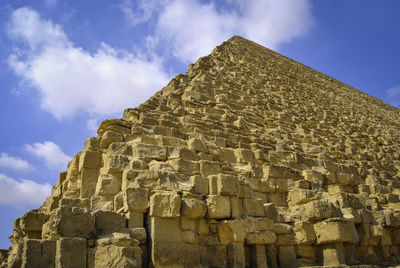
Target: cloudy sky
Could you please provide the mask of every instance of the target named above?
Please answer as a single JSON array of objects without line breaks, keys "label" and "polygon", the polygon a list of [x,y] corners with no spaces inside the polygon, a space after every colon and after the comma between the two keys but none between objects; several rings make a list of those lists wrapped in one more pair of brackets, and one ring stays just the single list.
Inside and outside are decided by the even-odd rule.
[{"label": "cloudy sky", "polygon": [[368,0],[219,0],[93,0],[77,1],[55,0],[0,0],[0,113],[0,248],[9,247],[7,236],[11,235],[13,218],[23,215],[25,211],[39,206],[57,181],[59,172],[64,170],[69,159],[83,148],[84,139],[94,135],[99,122],[105,118],[120,117],[125,108],[135,107],[166,85],[171,78],[186,71],[188,64],[194,62],[198,57],[209,54],[215,46],[234,35],[240,35],[266,46],[398,107],[400,106],[400,1],[394,0],[376,1]]}]

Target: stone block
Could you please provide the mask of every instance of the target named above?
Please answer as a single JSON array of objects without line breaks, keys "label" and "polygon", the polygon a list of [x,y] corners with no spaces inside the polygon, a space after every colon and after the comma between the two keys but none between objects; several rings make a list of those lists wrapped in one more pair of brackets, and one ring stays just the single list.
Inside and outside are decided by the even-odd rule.
[{"label": "stone block", "polygon": [[242,200],[235,196],[230,196],[231,213],[231,217],[234,218],[241,218],[243,210],[242,201]]},{"label": "stone block", "polygon": [[252,245],[250,248],[250,263],[251,267],[266,268],[268,267],[267,256],[266,249],[265,245],[259,244],[261,245]]},{"label": "stone block", "polygon": [[245,267],[246,262],[245,259],[245,252],[243,243],[229,243],[227,246],[227,261],[228,267]]},{"label": "stone block", "polygon": [[310,245],[314,243],[316,239],[315,233],[314,231],[313,224],[309,222],[305,221],[301,221],[299,222],[295,222],[293,230],[295,234],[296,243],[300,245]]},{"label": "stone block", "polygon": [[198,175],[193,175],[195,176],[191,176],[191,181],[193,185],[193,192],[199,194],[208,194],[209,192],[209,183],[208,178]]},{"label": "stone block", "polygon": [[341,210],[334,204],[327,200],[315,200],[300,206],[300,214],[303,220],[309,220],[313,221],[318,220],[331,218],[336,217],[341,217],[342,215]]},{"label": "stone block", "polygon": [[[23,242],[23,250],[21,258],[22,262],[20,268],[49,267],[54,267],[56,252],[56,241],[52,240],[46,240],[46,241],[34,239],[25,239]],[[10,267],[15,267],[11,265]]]},{"label": "stone block", "polygon": [[229,218],[231,217],[231,213],[230,200],[229,196],[210,195],[206,197],[207,211],[207,217],[210,218],[218,219]]},{"label": "stone block", "polygon": [[144,188],[140,188],[128,187],[124,192],[123,194],[124,210],[126,212],[130,211],[144,213],[148,211],[149,205],[148,190]]},{"label": "stone block", "polygon": [[204,217],[204,216],[206,212],[206,205],[201,196],[197,196],[193,194],[185,193],[184,193],[182,197],[181,210],[181,215],[188,218],[197,218]]},{"label": "stone block", "polygon": [[95,168],[83,168],[80,175],[81,180],[80,195],[81,198],[88,198],[95,194],[96,187],[99,175],[99,169]]},{"label": "stone block", "polygon": [[243,206],[246,213],[250,216],[260,217],[264,217],[265,215],[265,210],[262,201],[257,199],[244,199],[243,202]]},{"label": "stone block", "polygon": [[353,222],[346,222],[345,220],[337,218],[331,219],[314,224],[314,229],[317,240],[317,244],[337,243],[339,242],[358,243],[359,237],[357,231]]},{"label": "stone block", "polygon": [[346,264],[345,257],[344,249],[342,244],[340,243],[333,243],[335,244],[331,244],[323,245],[322,251],[323,259],[323,265],[326,266],[337,266],[344,265]]},{"label": "stone block", "polygon": [[136,228],[143,227],[144,222],[144,218],[143,213],[137,212],[133,212],[131,211],[127,213],[126,214],[128,222],[128,228]]},{"label": "stone block", "polygon": [[235,149],[235,158],[236,158],[238,162],[249,162],[253,163],[255,162],[255,158],[254,154],[251,150],[242,148],[237,148],[239,149]]},{"label": "stone block", "polygon": [[49,221],[44,224],[42,234],[43,238],[48,239],[56,239],[60,237],[68,237],[89,238],[93,237],[95,233],[95,223],[93,215],[86,209],[79,208],[73,207],[61,207],[58,209],[53,211],[50,216]]},{"label": "stone block", "polygon": [[392,227],[396,227],[400,226],[400,212],[389,210],[384,210],[384,214],[386,223],[386,225]]},{"label": "stone block", "polygon": [[155,145],[143,143],[135,143],[133,146],[133,156],[138,158],[153,159],[164,161],[166,160],[167,152],[165,147],[163,147]]},{"label": "stone block", "polygon": [[264,203],[264,207],[265,215],[266,217],[272,219],[273,221],[277,221],[278,214],[275,205],[272,203]]},{"label": "stone block", "polygon": [[150,198],[150,216],[171,218],[172,217],[180,217],[181,198],[178,194],[174,192],[162,191],[156,191]]},{"label": "stone block", "polygon": [[64,237],[57,240],[56,261],[56,268],[86,268],[87,252],[86,243],[86,239],[82,238],[71,238],[73,237],[64,238]]},{"label": "stone block", "polygon": [[279,263],[281,268],[282,267],[293,268],[297,268],[298,266],[298,264],[295,250],[294,246],[280,246],[278,249]]},{"label": "stone block", "polygon": [[20,227],[22,231],[26,233],[29,232],[37,232],[41,233],[43,224],[46,222],[49,217],[47,214],[35,211],[29,211],[22,216],[20,220]]},{"label": "stone block", "polygon": [[274,165],[265,165],[264,164],[263,169],[264,178],[267,179],[271,178],[286,179],[295,181],[303,179],[303,177],[298,173],[294,170],[286,167]]},{"label": "stone block", "polygon": [[121,134],[116,132],[110,131],[106,131],[101,138],[100,144],[100,148],[103,149],[108,148],[109,145],[114,142],[121,142],[124,140],[124,136]]},{"label": "stone block", "polygon": [[233,149],[229,148],[220,148],[220,152],[218,156],[218,160],[223,161],[225,161],[233,163],[237,162],[236,156],[235,155],[235,151]]},{"label": "stone block", "polygon": [[248,234],[248,235],[246,239],[247,244],[252,245],[256,245],[261,244],[259,245],[274,244],[276,241],[276,234],[270,231],[263,231],[261,232]]},{"label": "stone block", "polygon": [[79,161],[79,172],[81,172],[83,168],[100,168],[101,152],[95,151],[84,151],[80,154]]},{"label": "stone block", "polygon": [[140,244],[145,244],[147,240],[147,232],[145,228],[141,227],[139,228],[130,228],[129,231],[131,237],[139,241]]},{"label": "stone block", "polygon": [[190,176],[193,175],[199,174],[200,170],[200,166],[198,162],[191,161],[183,159],[172,159],[174,160],[170,160],[169,163],[173,168],[176,171]]},{"label": "stone block", "polygon": [[203,140],[196,138],[192,138],[188,140],[187,143],[188,148],[194,150],[205,153],[208,153],[208,149],[206,144]]},{"label": "stone block", "polygon": [[113,153],[103,154],[103,157],[104,167],[101,168],[101,173],[104,174],[118,174],[122,173],[125,168],[129,166],[129,158],[125,155],[120,154],[112,152]]},{"label": "stone block", "polygon": [[87,267],[106,268],[112,267],[115,268],[138,268],[142,267],[142,259],[141,261],[142,251],[139,246],[122,246],[111,243],[105,243],[97,246],[92,254],[93,254],[93,265]]},{"label": "stone block", "polygon": [[102,235],[110,233],[118,232],[123,233],[127,233],[128,231],[126,224],[126,218],[124,214],[119,213],[111,211],[100,211],[102,210],[94,212],[95,218],[95,226],[97,235]]},{"label": "stone block", "polygon": [[275,244],[278,246],[294,246],[296,241],[295,240],[295,236],[292,232],[292,234],[278,235],[277,234],[277,239]]},{"label": "stone block", "polygon": [[283,223],[276,223],[272,225],[272,231],[276,234],[282,235],[289,234],[293,233],[293,229],[291,225]]},{"label": "stone block", "polygon": [[221,167],[219,163],[219,162],[203,160],[202,160],[198,163],[200,163],[200,173],[201,175],[206,177],[210,175],[216,175],[221,173]]},{"label": "stone block", "polygon": [[228,244],[232,242],[241,243],[245,242],[244,241],[245,235],[243,225],[241,221],[237,220],[224,220],[218,222],[218,231],[219,239],[222,244]]},{"label": "stone block", "polygon": [[60,206],[69,207],[75,207],[79,208],[88,209],[90,208],[90,200],[86,198],[62,198],[61,200],[60,198],[59,204]]},{"label": "stone block", "polygon": [[225,174],[221,174],[217,176],[217,188],[218,194],[223,195],[227,195],[236,196],[239,194],[238,187],[238,178],[234,176],[224,175]]},{"label": "stone block", "polygon": [[101,176],[100,174],[96,187],[96,192],[95,190],[96,195],[107,196],[113,196],[120,192],[121,188],[121,180],[117,178],[112,175],[106,174],[102,174]]},{"label": "stone block", "polygon": [[150,217],[150,227],[152,247],[152,262],[155,267],[164,267],[170,265],[177,265],[178,267],[183,264],[192,265],[199,265],[199,250],[198,245],[184,243],[182,231],[180,229],[180,223],[179,218],[170,218]]},{"label": "stone block", "polygon": [[105,196],[95,195],[91,197],[91,203],[90,207],[92,211],[102,210],[109,211],[114,211],[114,196]]}]

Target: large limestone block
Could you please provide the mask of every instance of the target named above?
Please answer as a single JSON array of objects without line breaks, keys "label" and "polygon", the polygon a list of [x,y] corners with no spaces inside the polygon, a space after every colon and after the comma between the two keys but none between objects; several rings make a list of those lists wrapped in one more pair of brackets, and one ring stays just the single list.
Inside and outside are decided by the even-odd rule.
[{"label": "large limestone block", "polygon": [[208,194],[209,192],[209,183],[208,178],[198,175],[193,175],[195,176],[191,176],[191,181],[193,185],[193,192],[197,194]]},{"label": "large limestone block", "polygon": [[155,267],[190,267],[190,265],[199,265],[200,260],[199,253],[199,248],[197,244],[192,244],[184,243],[184,232],[181,231],[179,218],[172,218],[150,217],[150,237],[152,244],[152,262]]},{"label": "large limestone block", "polygon": [[85,151],[81,153],[79,159],[79,171],[81,172],[83,168],[100,168],[101,152],[95,151]]},{"label": "large limestone block", "polygon": [[229,243],[227,247],[227,257],[228,267],[245,267],[246,262],[245,259],[245,251],[243,243]]},{"label": "large limestone block", "polygon": [[345,254],[343,245],[340,243],[333,243],[335,244],[331,244],[323,245],[322,253],[323,257],[323,265],[326,266],[334,266],[345,265],[346,263],[345,258]]},{"label": "large limestone block", "polygon": [[301,180],[303,177],[298,173],[294,170],[286,167],[274,165],[264,165],[263,168],[264,179],[274,178],[283,179],[293,180],[294,181]]},{"label": "large limestone block", "polygon": [[69,237],[67,238],[61,238],[57,241],[56,264],[56,268],[86,268],[87,252],[86,243],[86,239],[82,238],[75,238]]},{"label": "large limestone block", "polygon": [[150,198],[150,216],[159,217],[168,217],[166,218],[175,217],[180,217],[181,197],[176,192],[162,191],[156,191]]},{"label": "large limestone block", "polygon": [[313,221],[317,220],[326,219],[334,217],[341,217],[342,215],[341,211],[338,206],[327,200],[315,200],[300,206],[300,214],[303,220],[309,220]]},{"label": "large limestone block", "polygon": [[228,195],[235,196],[239,194],[239,182],[237,177],[221,174],[217,176],[217,188],[218,194],[223,195]]},{"label": "large limestone block", "polygon": [[315,233],[314,231],[313,224],[309,222],[305,221],[301,221],[299,222],[295,222],[293,230],[295,234],[296,243],[300,245],[310,245],[314,243],[316,239]]},{"label": "large limestone block", "polygon": [[122,172],[123,172],[124,168],[128,166],[129,164],[129,158],[125,155],[120,154],[112,152],[113,153],[103,154],[103,158],[104,166],[100,171],[104,174],[118,174]]},{"label": "large limestone block", "polygon": [[188,193],[184,193],[182,198],[181,209],[181,214],[183,217],[192,218],[197,218],[204,217],[204,216],[206,212],[206,205],[201,196],[197,196],[193,194]]},{"label": "large limestone block", "polygon": [[59,209],[53,210],[48,221],[43,225],[42,237],[46,239],[56,239],[60,237],[71,237],[92,238],[95,233],[95,223],[93,215],[86,209],[79,208],[73,207],[60,207]]},{"label": "large limestone block", "polygon": [[275,233],[274,233],[270,231],[261,231],[263,232],[252,233],[248,234],[246,240],[247,244],[252,245],[259,245],[273,244],[275,243],[277,238]]},{"label": "large limestone block", "polygon": [[49,217],[47,214],[36,211],[29,211],[22,216],[20,220],[20,227],[23,232],[28,233],[36,232],[40,233],[38,238],[40,238],[41,233],[43,224],[47,221]]},{"label": "large limestone block", "polygon": [[201,139],[196,138],[192,138],[187,141],[188,148],[194,150],[205,153],[208,153],[208,149],[206,143]]},{"label": "large limestone block", "polygon": [[164,161],[166,160],[167,152],[165,147],[163,147],[155,145],[142,143],[135,143],[133,146],[133,156],[138,158],[153,159]]},{"label": "large limestone block", "polygon": [[254,153],[250,150],[242,148],[237,148],[239,149],[235,149],[235,156],[238,162],[255,162],[255,158]]},{"label": "large limestone block", "polygon": [[251,266],[261,268],[268,268],[267,257],[267,255],[265,245],[254,245],[250,247],[251,261],[250,259]]},{"label": "large limestone block", "polygon": [[126,212],[130,211],[143,213],[147,212],[150,202],[149,204],[148,190],[144,188],[142,188],[128,187],[124,192],[123,196],[124,208]]},{"label": "large limestone block", "polygon": [[105,149],[103,148],[108,148],[109,145],[114,142],[121,142],[124,140],[124,136],[121,134],[116,132],[110,131],[106,131],[101,138],[100,144],[100,148]]},{"label": "large limestone block", "polygon": [[386,223],[387,226],[396,227],[400,226],[400,212],[396,211],[397,212],[390,210],[384,210],[384,214]]},{"label": "large limestone block", "polygon": [[124,214],[119,213],[111,211],[103,211],[99,210],[94,213],[95,219],[95,226],[97,235],[101,235],[116,232],[125,233],[129,232],[128,231],[126,224],[126,218]]},{"label": "large limestone block", "polygon": [[126,246],[118,245],[111,243],[102,242],[96,246],[91,254],[92,256],[90,263],[88,263],[88,268],[107,268],[111,267],[116,268],[138,268],[142,267],[142,263],[141,259],[142,251],[140,247],[136,246]]},{"label": "large limestone block", "polygon": [[200,166],[198,162],[182,159],[174,159],[169,161],[170,165],[172,166],[174,170],[180,173],[182,173],[190,176],[193,175],[199,174],[200,170]]},{"label": "large limestone block", "polygon": [[[46,240],[26,239],[23,243],[23,247],[21,268],[50,267],[54,267],[55,260],[56,254],[56,241],[52,240]],[[17,267],[12,265],[9,267]]]},{"label": "large limestone block", "polygon": [[243,202],[244,209],[247,214],[247,215],[251,216],[260,217],[264,217],[265,215],[265,211],[262,200],[256,199],[244,199]]},{"label": "large limestone block", "polygon": [[113,196],[117,194],[121,189],[121,180],[112,175],[107,174],[103,174],[99,176],[99,177],[96,188],[96,194],[99,195],[104,196],[108,196],[112,195]]},{"label": "large limestone block", "polygon": [[97,183],[99,175],[99,169],[95,168],[83,168],[80,175],[81,180],[80,197],[83,198],[88,198],[95,194],[96,188]]},{"label": "large limestone block", "polygon": [[294,246],[281,246],[278,248],[279,256],[279,261],[280,267],[291,268],[297,268],[298,266],[298,264],[295,250]]},{"label": "large limestone block", "polygon": [[229,196],[210,195],[206,197],[207,211],[207,217],[210,218],[218,219],[229,218],[231,217],[231,213],[230,200]]},{"label": "large limestone block", "polygon": [[218,222],[218,233],[220,242],[224,244],[229,244],[230,242],[243,243],[245,238],[245,235],[242,221],[238,220],[224,220]]},{"label": "large limestone block", "polygon": [[348,222],[342,219],[336,218],[331,219],[327,220],[314,224],[314,229],[317,240],[317,244],[322,244],[343,242],[356,243],[359,241],[359,237],[357,231],[353,222]]}]

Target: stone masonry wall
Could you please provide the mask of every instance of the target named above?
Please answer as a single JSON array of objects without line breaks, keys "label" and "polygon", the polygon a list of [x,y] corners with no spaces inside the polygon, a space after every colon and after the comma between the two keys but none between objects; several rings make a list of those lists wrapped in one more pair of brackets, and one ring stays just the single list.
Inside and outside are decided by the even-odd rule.
[{"label": "stone masonry wall", "polygon": [[163,89],[139,107],[125,110],[122,118],[106,120],[99,126],[98,136],[87,139],[83,150],[73,158],[43,206],[15,220],[10,252],[0,252],[0,267],[276,267],[368,265],[391,266],[400,265],[400,143],[399,110],[316,71],[240,37],[234,37],[191,65],[186,75],[178,75]]}]

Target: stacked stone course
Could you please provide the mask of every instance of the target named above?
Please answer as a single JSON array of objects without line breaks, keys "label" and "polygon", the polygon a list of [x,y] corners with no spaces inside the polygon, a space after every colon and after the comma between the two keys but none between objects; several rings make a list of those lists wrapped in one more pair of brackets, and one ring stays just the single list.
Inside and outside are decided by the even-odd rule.
[{"label": "stacked stone course", "polygon": [[346,266],[375,267],[400,265],[400,135],[399,110],[325,75],[245,39],[236,36],[214,49],[211,55],[201,58],[190,66],[186,74],[177,76],[163,89],[137,108],[125,110],[121,119],[104,120],[98,130],[98,135],[85,141],[83,152],[76,154],[42,206],[15,220],[10,251],[0,251],[0,267],[229,267],[271,267]]}]

